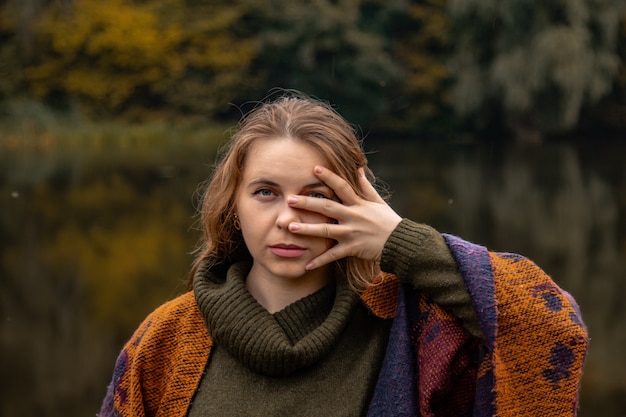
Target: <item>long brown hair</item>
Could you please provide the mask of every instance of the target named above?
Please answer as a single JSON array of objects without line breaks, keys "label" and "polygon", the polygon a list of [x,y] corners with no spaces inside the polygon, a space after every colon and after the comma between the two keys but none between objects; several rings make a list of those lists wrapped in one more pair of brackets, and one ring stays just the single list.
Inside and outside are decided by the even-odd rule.
[{"label": "long brown hair", "polygon": [[[241,233],[235,227],[235,208],[234,203],[238,187],[242,179],[246,158],[253,143],[258,139],[289,138],[306,143],[326,158],[329,168],[349,183],[358,195],[363,196],[359,186],[357,168],[364,168],[366,176],[373,184],[374,178],[354,128],[341,117],[329,104],[292,92],[273,101],[261,104],[242,119],[227,145],[219,155],[213,174],[203,195],[200,211],[201,226],[204,239],[189,276],[188,288],[191,288],[193,277],[200,265],[206,263],[210,265],[229,264],[247,251]],[[344,272],[351,286],[358,292],[364,290],[378,270],[377,263],[356,258],[347,258],[336,263],[335,267]]]}]

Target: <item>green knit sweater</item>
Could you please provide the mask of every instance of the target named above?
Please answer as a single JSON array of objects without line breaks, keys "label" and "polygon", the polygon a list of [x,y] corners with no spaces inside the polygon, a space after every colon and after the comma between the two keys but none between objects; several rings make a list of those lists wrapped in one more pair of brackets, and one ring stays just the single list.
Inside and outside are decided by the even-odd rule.
[{"label": "green knit sweater", "polygon": [[[245,287],[245,278],[250,266],[240,262],[231,266],[224,277],[209,273],[195,278],[194,287],[197,301],[210,333],[216,344],[189,413],[190,417],[215,415],[224,416],[357,416],[366,412],[385,352],[391,322],[370,314],[350,289],[344,279],[338,278],[334,284],[296,302],[277,313],[271,314],[258,304]],[[381,268],[398,276],[401,280],[429,293],[433,300],[448,308],[460,318],[471,333],[480,336],[476,319],[461,277],[442,237],[434,229],[403,219],[386,243],[381,261]]]}]

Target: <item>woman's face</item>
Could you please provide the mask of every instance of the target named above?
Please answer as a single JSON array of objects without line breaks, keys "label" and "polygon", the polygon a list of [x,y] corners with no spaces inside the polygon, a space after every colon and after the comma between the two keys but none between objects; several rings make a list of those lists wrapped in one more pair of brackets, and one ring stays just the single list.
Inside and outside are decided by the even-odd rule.
[{"label": "woman's face", "polygon": [[300,141],[287,138],[258,139],[252,146],[246,160],[243,171],[243,176],[236,195],[236,209],[241,225],[241,229],[245,243],[253,258],[253,264],[250,275],[272,280],[310,280],[318,282],[327,281],[327,271],[323,268],[305,272],[306,264],[329,248],[332,243],[329,239],[291,234],[288,229],[290,222],[315,223],[326,223],[331,220],[323,215],[289,207],[288,196],[299,195],[335,199],[335,193],[312,173],[316,165],[326,166],[326,160],[315,149]]}]

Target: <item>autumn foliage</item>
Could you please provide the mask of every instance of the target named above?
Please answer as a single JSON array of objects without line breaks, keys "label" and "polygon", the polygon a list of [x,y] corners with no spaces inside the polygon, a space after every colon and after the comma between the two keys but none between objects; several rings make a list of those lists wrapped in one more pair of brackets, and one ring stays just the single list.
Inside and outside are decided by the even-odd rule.
[{"label": "autumn foliage", "polygon": [[65,98],[75,98],[89,111],[120,114],[142,110],[167,110],[171,112],[189,112],[210,115],[241,86],[254,55],[254,41],[232,33],[243,14],[242,7],[235,2],[209,2],[188,7],[184,0],[171,0],[136,2],[121,0],[77,0],[73,2],[51,2],[39,12],[39,17],[32,28],[36,53],[24,62],[25,83],[35,96],[45,98],[58,93]]},{"label": "autumn foliage", "polygon": [[494,0],[402,0],[390,2],[379,0],[302,1],[286,0],[40,0],[6,0],[0,4],[0,100],[26,95],[61,108],[70,108],[93,117],[121,116],[135,120],[169,117],[236,118],[241,112],[235,105],[262,98],[274,87],[298,89],[336,104],[341,113],[356,124],[394,132],[423,131],[437,132],[498,126],[514,131],[562,132],[577,128],[581,120],[593,120],[618,129],[624,127],[624,47],[626,36],[623,1],[547,0],[539,6],[531,0],[504,3]]}]

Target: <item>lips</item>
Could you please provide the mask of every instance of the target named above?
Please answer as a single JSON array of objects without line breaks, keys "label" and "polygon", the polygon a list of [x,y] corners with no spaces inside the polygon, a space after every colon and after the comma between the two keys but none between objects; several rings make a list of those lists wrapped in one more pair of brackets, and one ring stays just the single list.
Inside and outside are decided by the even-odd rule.
[{"label": "lips", "polygon": [[281,257],[291,258],[298,257],[302,255],[306,252],[306,248],[301,247],[296,245],[288,244],[279,244],[270,246],[270,251],[275,255]]}]

